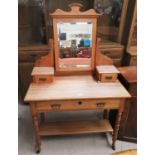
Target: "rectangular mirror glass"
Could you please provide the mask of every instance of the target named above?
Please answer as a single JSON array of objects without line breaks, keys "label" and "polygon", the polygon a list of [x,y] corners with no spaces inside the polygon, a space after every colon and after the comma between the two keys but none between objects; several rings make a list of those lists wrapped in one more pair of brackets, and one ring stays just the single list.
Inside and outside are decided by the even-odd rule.
[{"label": "rectangular mirror glass", "polygon": [[58,39],[58,43],[59,61],[59,67],[62,68],[90,68],[91,66],[92,45],[92,23],[90,22],[58,22],[57,25]]}]

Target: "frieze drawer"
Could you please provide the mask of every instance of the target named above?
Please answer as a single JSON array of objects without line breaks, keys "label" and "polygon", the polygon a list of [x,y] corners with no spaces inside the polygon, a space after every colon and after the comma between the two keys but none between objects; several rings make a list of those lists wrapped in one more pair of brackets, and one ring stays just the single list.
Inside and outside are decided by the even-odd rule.
[{"label": "frieze drawer", "polygon": [[53,101],[37,102],[36,104],[36,108],[38,112],[51,111],[56,111],[73,110],[86,110],[93,109],[91,110],[100,109],[115,109],[119,108],[120,104],[120,100],[118,99],[119,100],[114,99],[116,100],[111,99],[109,100],[110,99],[107,99],[103,100],[78,100],[74,101],[76,100],[70,101],[72,100],[67,101],[69,100],[59,101]]}]

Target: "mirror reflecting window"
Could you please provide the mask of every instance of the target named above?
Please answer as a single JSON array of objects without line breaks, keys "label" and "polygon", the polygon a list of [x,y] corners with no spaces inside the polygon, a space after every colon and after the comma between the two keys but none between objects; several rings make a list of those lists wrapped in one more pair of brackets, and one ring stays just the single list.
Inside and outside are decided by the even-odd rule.
[{"label": "mirror reflecting window", "polygon": [[57,25],[58,39],[58,43],[59,61],[59,67],[62,68],[90,68],[91,66],[91,62],[92,44],[92,23],[90,22],[58,22]]}]

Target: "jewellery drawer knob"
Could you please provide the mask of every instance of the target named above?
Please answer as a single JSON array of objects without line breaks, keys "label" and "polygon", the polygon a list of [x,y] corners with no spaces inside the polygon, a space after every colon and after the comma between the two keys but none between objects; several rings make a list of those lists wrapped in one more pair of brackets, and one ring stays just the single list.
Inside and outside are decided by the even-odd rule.
[{"label": "jewellery drawer knob", "polygon": [[79,101],[78,104],[81,105],[82,103],[82,101]]},{"label": "jewellery drawer knob", "polygon": [[105,77],[107,80],[111,80],[112,78],[112,76],[107,76]]},{"label": "jewellery drawer knob", "polygon": [[105,106],[105,103],[103,102],[100,102],[96,103],[97,108],[98,107],[102,107]]},{"label": "jewellery drawer knob", "polygon": [[42,82],[46,81],[46,78],[39,78],[39,81],[43,81]]},{"label": "jewellery drawer knob", "polygon": [[59,104],[51,104],[51,108],[54,109],[60,109],[61,105]]}]

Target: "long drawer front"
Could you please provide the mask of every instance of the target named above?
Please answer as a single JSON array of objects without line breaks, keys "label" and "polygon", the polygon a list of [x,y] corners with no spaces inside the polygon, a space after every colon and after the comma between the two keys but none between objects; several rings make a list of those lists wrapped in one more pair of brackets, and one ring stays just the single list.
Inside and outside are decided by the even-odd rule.
[{"label": "long drawer front", "polygon": [[81,110],[89,110],[106,109],[118,109],[120,106],[120,99],[106,99],[104,100],[73,100],[55,101],[36,102],[36,108],[38,112],[58,111]]}]

